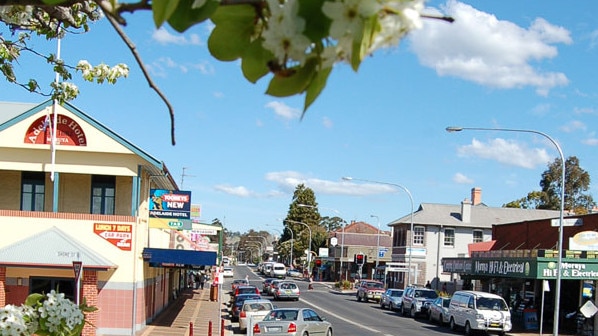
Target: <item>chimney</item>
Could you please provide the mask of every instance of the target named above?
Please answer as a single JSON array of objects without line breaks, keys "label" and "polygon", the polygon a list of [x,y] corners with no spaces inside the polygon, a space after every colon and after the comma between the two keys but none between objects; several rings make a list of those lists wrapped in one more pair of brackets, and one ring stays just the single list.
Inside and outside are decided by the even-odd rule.
[{"label": "chimney", "polygon": [[471,198],[472,202],[471,202],[474,206],[479,204],[482,203],[482,193],[481,188],[477,187],[471,189]]},{"label": "chimney", "polygon": [[471,213],[472,203],[467,199],[465,199],[465,200],[461,202],[461,219],[463,223],[470,223],[471,219]]}]

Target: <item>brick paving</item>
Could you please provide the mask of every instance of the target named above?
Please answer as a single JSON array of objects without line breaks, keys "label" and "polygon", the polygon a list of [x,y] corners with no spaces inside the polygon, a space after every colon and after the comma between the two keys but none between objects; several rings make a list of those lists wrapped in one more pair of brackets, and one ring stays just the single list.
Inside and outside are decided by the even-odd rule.
[{"label": "brick paving", "polygon": [[[213,336],[227,335],[233,335],[231,323],[228,317],[226,302],[229,300],[229,295],[224,289],[219,301],[210,301],[210,286],[202,290],[196,290],[188,289],[174,302],[169,306],[141,331],[136,334],[140,336],[205,336],[209,335],[210,323]],[[223,320],[224,325],[221,324]]]}]

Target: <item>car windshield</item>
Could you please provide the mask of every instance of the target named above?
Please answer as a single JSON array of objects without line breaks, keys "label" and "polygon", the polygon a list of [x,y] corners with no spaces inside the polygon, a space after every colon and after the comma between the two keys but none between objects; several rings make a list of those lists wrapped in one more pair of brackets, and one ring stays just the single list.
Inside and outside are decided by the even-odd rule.
[{"label": "car windshield", "polygon": [[493,298],[479,297],[476,301],[476,305],[478,309],[483,310],[495,310],[506,311],[509,309],[504,301],[504,300],[497,298]]},{"label": "car windshield", "polygon": [[391,297],[401,297],[403,293],[403,291],[391,291],[390,294]]},{"label": "car windshield", "polygon": [[443,299],[442,304],[443,307],[448,308],[449,308],[450,304],[450,299]]},{"label": "car windshield", "polygon": [[273,305],[269,302],[254,302],[252,303],[245,303],[243,307],[244,312],[245,311],[253,312],[260,311],[268,311],[273,309]]},{"label": "car windshield", "polygon": [[264,319],[264,321],[293,321],[297,320],[298,315],[296,310],[272,310]]},{"label": "car windshield", "polygon": [[384,287],[385,286],[381,283],[366,283],[366,287],[371,288],[377,289],[378,288],[383,289]]},{"label": "car windshield", "polygon": [[435,291],[431,290],[417,290],[414,296],[417,298],[419,298],[434,299],[438,297],[438,295]]}]

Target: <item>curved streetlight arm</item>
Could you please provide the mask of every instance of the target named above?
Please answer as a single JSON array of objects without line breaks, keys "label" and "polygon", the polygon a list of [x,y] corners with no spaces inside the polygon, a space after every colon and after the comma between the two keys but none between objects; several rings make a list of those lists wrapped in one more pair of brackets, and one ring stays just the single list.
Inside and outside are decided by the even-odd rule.
[{"label": "curved streetlight arm", "polygon": [[[343,260],[344,252],[344,248],[345,226],[347,225],[342,225],[341,251],[339,258],[340,265],[339,268],[339,277],[342,281]],[[323,209],[330,210],[336,213],[342,221],[341,223],[342,223],[346,224],[345,220],[341,218],[341,213],[337,210],[332,208],[324,207],[320,207]],[[305,207],[318,209],[318,207],[316,206],[304,204],[297,204],[297,206],[301,207]]]},{"label": "curved streetlight arm", "polygon": [[312,235],[312,231],[309,225],[305,223],[297,221],[291,220],[285,220],[285,221],[293,223],[301,224],[306,226],[309,231],[309,239],[308,252],[307,261],[308,269],[308,273],[311,277],[311,271],[310,267],[311,261],[311,255]]},{"label": "curved streetlight arm", "polygon": [[446,132],[457,132],[465,130],[484,131],[495,131],[516,132],[531,133],[541,135],[550,141],[556,148],[560,156],[562,165],[561,180],[561,196],[559,222],[559,227],[558,244],[559,248],[555,294],[555,306],[553,318],[553,336],[558,336],[559,325],[560,295],[561,290],[563,242],[564,203],[565,201],[565,173],[566,169],[565,164],[565,159],[561,147],[552,137],[545,133],[536,130],[520,129],[492,128],[470,127],[459,127],[451,126],[446,128]]},{"label": "curved streetlight arm", "polygon": [[356,178],[350,177],[342,177],[343,180],[351,181],[352,180],[366,182],[393,186],[401,189],[408,195],[410,202],[411,207],[410,220],[410,224],[411,238],[409,239],[408,250],[409,248],[408,270],[408,274],[407,285],[410,285],[411,281],[412,248],[414,231],[414,222],[413,218],[414,212],[414,203],[412,195],[409,190],[405,187],[399,184],[370,180]]}]

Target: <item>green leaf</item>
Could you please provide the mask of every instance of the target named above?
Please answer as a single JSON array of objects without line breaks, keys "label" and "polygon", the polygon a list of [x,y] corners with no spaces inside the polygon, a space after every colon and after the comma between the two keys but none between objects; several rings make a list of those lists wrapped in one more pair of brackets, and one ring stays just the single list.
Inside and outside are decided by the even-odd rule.
[{"label": "green leaf", "polygon": [[316,74],[311,82],[307,88],[305,99],[304,108],[302,118],[309,107],[316,99],[320,94],[326,86],[327,80],[332,70],[332,67],[329,67],[316,72]]},{"label": "green leaf", "polygon": [[332,20],[325,15],[321,10],[322,6],[326,0],[311,0],[307,1],[301,1],[299,5],[298,15],[305,19],[306,23],[303,34],[309,38],[313,42],[319,41],[327,37]]},{"label": "green leaf", "polygon": [[28,306],[33,307],[40,301],[41,301],[44,296],[44,295],[38,293],[34,293],[32,294],[31,294],[26,298],[25,303]]},{"label": "green leaf", "polygon": [[297,70],[295,73],[289,76],[275,75],[271,81],[267,90],[266,93],[272,96],[279,97],[285,97],[301,93],[303,92],[315,76],[315,72],[317,61],[315,58],[310,58],[303,67],[292,68]]},{"label": "green leaf", "polygon": [[191,8],[195,0],[180,0],[176,9],[168,20],[168,22],[172,28],[179,32],[183,32],[195,24],[202,22],[209,18],[218,8],[220,1],[216,0],[207,0],[203,6],[198,8]]},{"label": "green leaf", "polygon": [[378,21],[374,15],[368,19],[364,20],[362,33],[354,38],[353,45],[351,57],[351,65],[354,71],[357,71],[362,61],[366,55],[368,50],[372,43],[373,33]]},{"label": "green leaf", "polygon": [[245,22],[249,22],[253,24],[256,14],[254,7],[250,5],[236,5],[232,6],[220,6],[214,13],[211,17],[211,21],[216,25],[225,22],[230,21]]},{"label": "green leaf", "polygon": [[247,48],[249,48],[255,27],[254,22],[256,13],[252,6],[246,5],[237,5],[233,6],[219,6],[210,19],[216,24],[208,40],[208,48],[211,54],[217,59],[223,61],[230,61],[235,60],[240,57]]},{"label": "green leaf", "polygon": [[152,0],[152,9],[154,22],[157,28],[161,27],[164,22],[170,18],[175,11],[179,4],[179,0]]},{"label": "green leaf", "polygon": [[241,68],[246,79],[253,83],[255,83],[269,72],[268,62],[275,59],[274,55],[263,47],[261,39],[257,39],[250,44],[250,46],[244,52],[242,55],[242,61]]},{"label": "green leaf", "polygon": [[214,28],[208,40],[208,48],[211,54],[217,59],[223,61],[232,61],[240,58],[243,53],[250,45],[250,34],[243,34],[244,27],[239,24],[232,22],[228,24],[220,24]]}]

